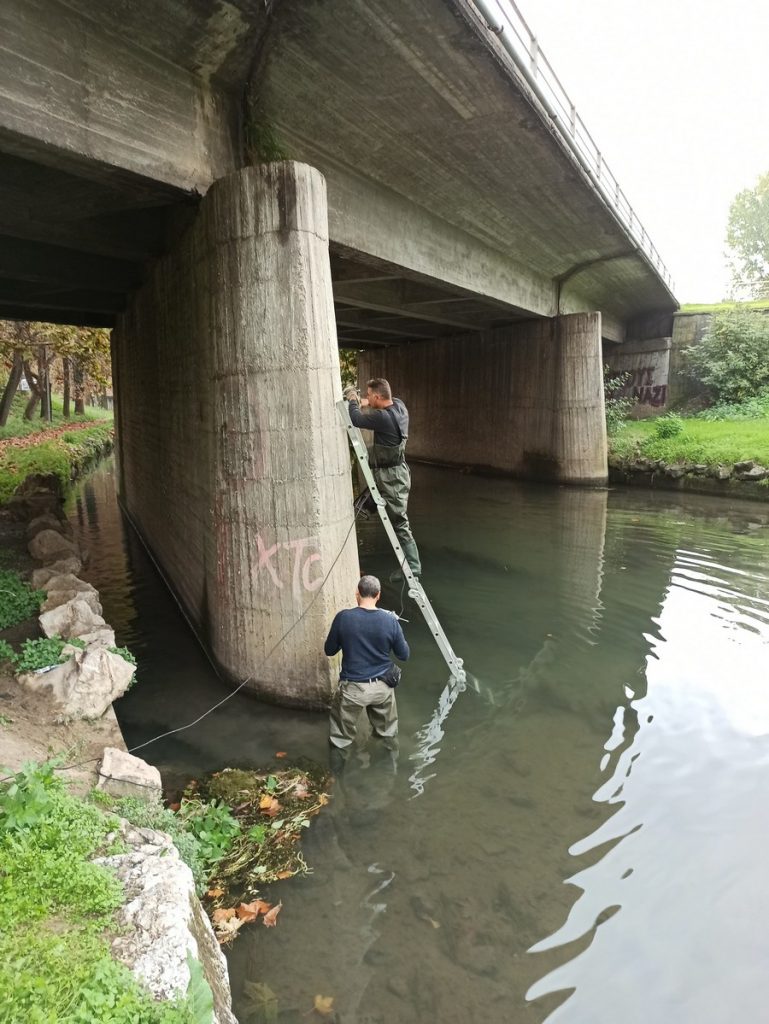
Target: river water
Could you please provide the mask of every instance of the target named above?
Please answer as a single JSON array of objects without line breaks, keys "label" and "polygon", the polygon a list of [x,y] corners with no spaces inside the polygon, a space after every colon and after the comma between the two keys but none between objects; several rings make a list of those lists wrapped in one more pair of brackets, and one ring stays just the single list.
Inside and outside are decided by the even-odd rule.
[{"label": "river water", "polygon": [[[287,1024],[323,1019],[312,1011],[315,995],[333,996],[336,1024],[563,1022],[567,1024],[718,1024],[769,1020],[769,891],[766,850],[769,843],[769,572],[767,558],[769,508],[688,496],[538,487],[415,466],[411,513],[425,568],[424,584],[448,635],[473,677],[465,693],[446,688],[447,673],[413,604],[404,605],[412,657],[398,691],[402,750],[397,772],[364,752],[334,786],[334,800],[308,831],[302,847],[313,874],[277,885],[266,897],[284,902],[277,928],[247,927],[228,953],[236,1012],[242,1024],[274,1019]],[[109,462],[78,487],[69,504],[70,518],[93,555],[86,575],[101,592],[106,617],[139,659],[138,683],[115,707],[129,747],[191,720],[226,694],[142,549],[119,516]],[[155,743],[142,752],[172,784],[224,765],[262,765],[280,750],[326,763],[325,716],[278,710],[239,694],[199,725]],[[380,525],[374,520],[359,525],[360,566],[385,578],[393,566]],[[265,985],[277,997],[278,1018],[259,1015]],[[400,609],[400,591],[388,584],[382,605]]]}]

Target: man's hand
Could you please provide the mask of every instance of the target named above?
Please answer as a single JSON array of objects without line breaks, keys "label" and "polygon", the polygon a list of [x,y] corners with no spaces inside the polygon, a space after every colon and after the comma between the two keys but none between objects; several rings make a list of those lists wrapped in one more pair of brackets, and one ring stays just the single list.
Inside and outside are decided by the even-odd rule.
[{"label": "man's hand", "polygon": [[343,396],[346,401],[353,401],[360,402],[360,396],[356,387],[352,386],[347,386],[343,392]]}]

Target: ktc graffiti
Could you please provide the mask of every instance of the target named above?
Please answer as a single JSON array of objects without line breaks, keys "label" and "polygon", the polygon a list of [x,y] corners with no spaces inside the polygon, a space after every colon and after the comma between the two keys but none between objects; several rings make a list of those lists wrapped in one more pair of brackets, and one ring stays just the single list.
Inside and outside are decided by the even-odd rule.
[{"label": "ktc graffiti", "polygon": [[[321,554],[317,551],[318,543],[317,538],[308,537],[288,542],[277,542],[269,546],[265,544],[261,534],[257,534],[257,563],[255,568],[257,574],[263,572],[267,574],[276,588],[281,589],[290,583],[294,597],[300,599],[302,592],[313,592],[319,588],[324,580],[322,574],[312,575],[313,566],[321,560]],[[281,551],[293,552],[293,559],[279,558]],[[286,561],[293,563],[286,567]]]}]

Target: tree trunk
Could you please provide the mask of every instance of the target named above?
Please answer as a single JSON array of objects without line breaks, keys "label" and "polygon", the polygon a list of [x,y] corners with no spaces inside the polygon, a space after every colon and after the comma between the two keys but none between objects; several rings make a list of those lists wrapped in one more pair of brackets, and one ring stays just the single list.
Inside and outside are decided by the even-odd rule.
[{"label": "tree trunk", "polygon": [[45,346],[38,347],[38,377],[41,401],[40,414],[41,418],[49,422],[51,418],[50,398],[49,373],[47,353]]},{"label": "tree trunk", "polygon": [[16,391],[23,372],[23,362],[21,352],[15,351],[12,367],[10,371],[9,378],[0,401],[0,426],[6,425]]},{"label": "tree trunk", "polygon": [[85,411],[84,395],[85,379],[85,375],[80,365],[78,360],[73,359],[73,376],[75,399],[75,415],[83,415]]},{"label": "tree trunk", "polygon": [[69,357],[63,356],[63,415],[66,419],[70,417],[70,362]]},{"label": "tree trunk", "polygon": [[40,397],[40,392],[38,386],[38,380],[32,370],[28,361],[24,359],[23,364],[24,374],[30,389],[30,396],[24,414],[24,419],[28,420],[32,420]]}]

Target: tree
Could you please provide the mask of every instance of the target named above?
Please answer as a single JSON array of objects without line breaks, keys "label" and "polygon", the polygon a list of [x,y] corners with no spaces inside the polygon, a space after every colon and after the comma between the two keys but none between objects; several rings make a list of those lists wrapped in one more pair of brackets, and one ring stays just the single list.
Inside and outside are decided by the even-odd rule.
[{"label": "tree", "polygon": [[769,315],[755,310],[737,307],[714,315],[702,341],[686,350],[687,374],[704,385],[716,402],[740,403],[762,392],[769,392]]},{"label": "tree", "polygon": [[9,375],[0,404],[0,425],[4,425],[23,370],[30,389],[30,396],[24,416],[31,420],[39,402],[42,418],[49,418],[49,384],[63,391],[65,398],[64,416],[69,416],[70,392],[74,390],[75,414],[84,413],[86,387],[91,386],[94,390],[103,391],[109,386],[111,373],[110,360],[110,333],[107,329],[86,328],[29,321],[0,321],[0,361],[4,362]]},{"label": "tree", "polygon": [[746,189],[738,194],[731,204],[727,229],[728,259],[735,295],[740,298],[769,298],[769,172],[760,178],[753,189]]}]

